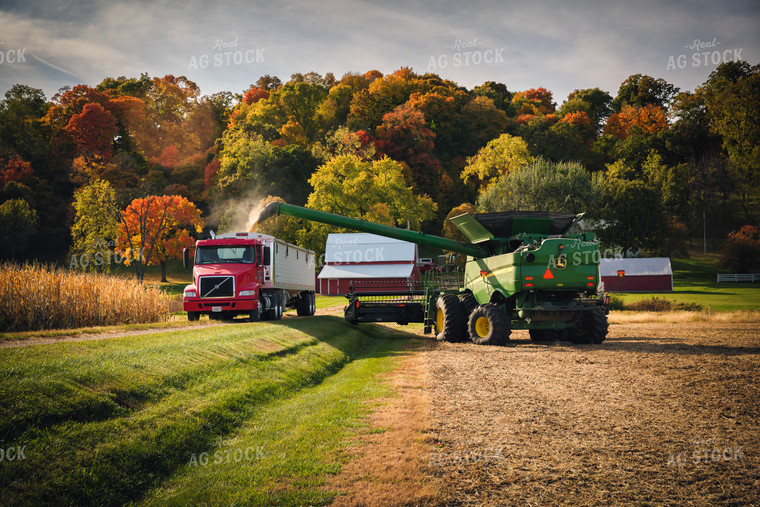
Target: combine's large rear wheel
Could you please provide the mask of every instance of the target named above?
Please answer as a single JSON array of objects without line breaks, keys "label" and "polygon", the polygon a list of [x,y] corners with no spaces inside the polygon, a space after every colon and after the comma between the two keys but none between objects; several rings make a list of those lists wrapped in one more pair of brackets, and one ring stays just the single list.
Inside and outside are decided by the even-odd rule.
[{"label": "combine's large rear wheel", "polygon": [[468,325],[468,329],[470,337],[473,343],[484,345],[505,345],[509,339],[511,332],[511,326],[503,309],[495,304],[489,303],[477,307],[470,315]]},{"label": "combine's large rear wheel", "polygon": [[459,342],[465,340],[465,326],[463,312],[458,297],[453,294],[441,294],[436,301],[435,330],[437,341]]},{"label": "combine's large rear wheel", "polygon": [[573,326],[567,330],[568,339],[575,344],[601,344],[605,339],[608,332],[608,323],[606,317],[601,309],[595,307],[584,311],[573,323]]}]

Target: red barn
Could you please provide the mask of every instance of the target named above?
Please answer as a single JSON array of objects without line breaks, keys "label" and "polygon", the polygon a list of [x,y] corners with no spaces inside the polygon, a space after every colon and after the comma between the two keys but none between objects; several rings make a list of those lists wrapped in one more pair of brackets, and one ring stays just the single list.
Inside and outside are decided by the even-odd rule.
[{"label": "red barn", "polygon": [[600,274],[601,280],[604,284],[604,290],[611,292],[673,292],[673,278],[670,258],[622,258],[620,259],[601,259],[600,266]]},{"label": "red barn", "polygon": [[419,281],[420,275],[417,266],[417,245],[407,242],[367,233],[350,233],[348,234],[329,234],[326,245],[324,266],[318,276],[318,291],[324,295],[346,295],[349,291],[349,286],[353,281],[357,286],[357,290],[367,291],[392,290],[409,291],[409,285]]}]

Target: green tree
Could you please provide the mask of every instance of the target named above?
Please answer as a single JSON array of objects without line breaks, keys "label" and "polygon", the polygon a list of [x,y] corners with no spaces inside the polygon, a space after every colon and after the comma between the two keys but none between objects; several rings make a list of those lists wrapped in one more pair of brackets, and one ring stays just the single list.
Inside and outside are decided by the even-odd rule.
[{"label": "green tree", "polygon": [[600,238],[607,243],[620,246],[624,251],[636,251],[640,248],[657,253],[663,252],[667,245],[666,239],[668,235],[668,222],[663,209],[661,197],[657,191],[640,179],[631,180],[620,177],[614,172],[607,177],[602,195],[603,205],[599,215],[604,221],[604,226],[599,231]]},{"label": "green tree", "polygon": [[704,88],[705,99],[712,131],[721,136],[723,147],[728,155],[730,168],[734,174],[737,185],[735,190],[740,202],[746,220],[755,220],[759,217],[756,210],[757,201],[760,196],[760,65],[751,67],[744,62],[730,62],[722,65],[712,73]]},{"label": "green tree", "polygon": [[533,158],[530,154],[527,143],[523,139],[507,134],[503,134],[497,138],[490,141],[472,157],[467,159],[467,165],[461,173],[461,177],[466,183],[471,178],[475,178],[479,186],[484,187],[493,179],[518,170],[522,167],[532,162]]},{"label": "green tree", "polygon": [[266,142],[260,135],[250,134],[243,129],[233,129],[226,132],[223,139],[223,148],[219,155],[220,165],[217,175],[217,182],[214,190],[216,202],[229,198],[238,198],[244,195],[279,195],[292,204],[304,204],[309,193],[307,179],[319,165],[319,161],[307,148],[299,146],[278,147]]},{"label": "green tree", "polygon": [[478,208],[486,212],[515,211],[546,211],[564,213],[574,213],[587,212],[591,218],[598,214],[603,190],[603,183],[600,177],[592,175],[577,162],[563,163],[554,162],[539,158],[529,165],[516,172],[505,174],[482,192],[478,199]]},{"label": "green tree", "polygon": [[35,234],[38,221],[38,217],[36,211],[30,207],[26,200],[22,199],[11,199],[0,205],[0,257],[5,258],[15,258],[21,255],[26,251],[30,240]]},{"label": "green tree", "polygon": [[[417,195],[407,183],[402,166],[397,162],[386,157],[380,160],[366,161],[352,155],[344,155],[332,159],[318,168],[309,181],[314,189],[307,202],[307,207],[332,213],[390,225],[418,229],[423,221],[431,219],[435,216],[437,206],[427,195]],[[336,229],[312,223],[311,234],[304,234],[302,244],[322,252],[327,233]]]},{"label": "green tree", "polygon": [[112,248],[118,235],[119,219],[119,209],[115,190],[108,181],[98,180],[91,184],[78,190],[74,194],[74,200],[73,205],[75,212],[74,222],[71,229],[73,243],[70,252],[70,267],[85,271],[110,272],[110,264]]},{"label": "green tree", "polygon": [[673,85],[662,79],[640,74],[636,74],[628,77],[621,85],[617,95],[612,103],[612,108],[614,112],[621,112],[624,107],[628,105],[638,109],[649,105],[661,107],[667,111],[671,101],[678,93],[679,89]]}]

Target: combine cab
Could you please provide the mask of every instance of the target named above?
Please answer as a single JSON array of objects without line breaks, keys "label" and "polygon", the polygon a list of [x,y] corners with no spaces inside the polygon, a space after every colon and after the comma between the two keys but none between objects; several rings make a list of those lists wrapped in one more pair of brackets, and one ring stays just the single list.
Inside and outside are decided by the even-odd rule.
[{"label": "combine cab", "polygon": [[569,234],[570,229],[583,216],[540,212],[516,212],[460,215],[451,220],[471,242],[465,243],[439,237],[281,203],[272,203],[261,212],[259,222],[278,213],[435,247],[468,255],[464,270],[431,270],[424,275],[421,283],[402,292],[363,291],[358,285],[353,288],[345,314],[347,320],[352,323],[367,322],[424,322],[426,332],[435,331],[438,340],[454,342],[468,340],[478,344],[504,345],[514,329],[527,329],[533,341],[567,340],[576,343],[601,343],[607,336],[607,297],[597,292],[599,281],[599,246],[594,233]]}]

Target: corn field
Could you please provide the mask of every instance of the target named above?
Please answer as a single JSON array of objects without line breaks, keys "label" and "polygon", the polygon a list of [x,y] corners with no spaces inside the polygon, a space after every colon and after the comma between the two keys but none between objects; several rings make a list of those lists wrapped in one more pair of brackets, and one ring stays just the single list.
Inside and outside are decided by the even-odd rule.
[{"label": "corn field", "polygon": [[152,322],[167,320],[169,315],[169,299],[156,288],[136,285],[133,280],[99,274],[77,273],[64,269],[45,266],[36,263],[23,265],[4,263],[0,265],[0,332],[72,328],[94,326]]}]

